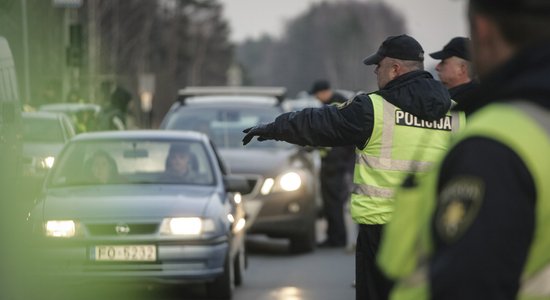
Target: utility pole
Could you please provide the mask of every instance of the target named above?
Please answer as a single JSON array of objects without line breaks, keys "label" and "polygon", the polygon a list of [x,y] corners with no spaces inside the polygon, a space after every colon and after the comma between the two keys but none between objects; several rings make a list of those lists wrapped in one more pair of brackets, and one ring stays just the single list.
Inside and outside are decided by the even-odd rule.
[{"label": "utility pole", "polygon": [[97,5],[97,1],[89,0],[88,3],[88,53],[88,76],[89,92],[88,97],[90,102],[95,103],[97,102],[95,93],[97,84],[96,79],[96,75],[97,49],[97,39],[96,20],[97,10],[96,12]]},{"label": "utility pole", "polygon": [[23,41],[23,45],[24,67],[24,81],[25,99],[24,104],[30,104],[30,97],[31,99],[30,91],[29,56],[29,50],[28,31],[27,8],[27,0],[21,0],[22,12],[22,19]]}]

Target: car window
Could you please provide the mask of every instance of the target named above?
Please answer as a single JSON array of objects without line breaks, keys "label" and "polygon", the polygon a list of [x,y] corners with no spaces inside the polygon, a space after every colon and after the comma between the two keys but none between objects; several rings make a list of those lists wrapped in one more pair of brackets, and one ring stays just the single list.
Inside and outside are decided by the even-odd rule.
[{"label": "car window", "polygon": [[64,114],[61,119],[62,119],[66,134],[67,139],[69,139],[70,140],[75,134],[74,128],[68,118]]},{"label": "car window", "polygon": [[[184,107],[177,112],[171,115],[166,125],[166,129],[179,130],[190,130],[199,131],[208,135],[213,142],[220,148],[242,148],[243,129],[263,123],[272,122],[282,111],[277,107],[253,107],[239,106],[237,107]],[[246,148],[287,148],[291,146],[285,142],[270,141],[258,142],[254,139]]]},{"label": "car window", "polygon": [[63,130],[60,123],[58,119],[27,118],[26,117],[22,125],[23,125],[23,140],[26,142],[55,143],[64,143],[64,137]]},{"label": "car window", "polygon": [[50,181],[51,186],[101,185],[106,184],[174,184],[211,185],[215,184],[214,175],[212,168],[212,164],[203,144],[198,142],[136,140],[132,141],[114,141],[86,142],[77,142],[70,145],[57,162]]}]

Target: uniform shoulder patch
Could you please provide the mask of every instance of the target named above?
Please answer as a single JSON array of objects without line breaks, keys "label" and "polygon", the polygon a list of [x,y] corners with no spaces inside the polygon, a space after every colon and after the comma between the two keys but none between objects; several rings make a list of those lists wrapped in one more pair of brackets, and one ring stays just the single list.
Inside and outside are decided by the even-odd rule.
[{"label": "uniform shoulder patch", "polygon": [[349,106],[355,99],[355,98],[356,97],[352,98],[344,102],[340,103],[335,103],[332,105],[334,105],[340,110],[345,108]]},{"label": "uniform shoulder patch", "polygon": [[447,243],[453,243],[459,239],[470,226],[477,216],[483,200],[484,194],[484,183],[480,178],[474,177],[459,177],[448,182],[444,187],[438,197],[438,208],[436,214],[435,224],[437,233],[442,240]]}]

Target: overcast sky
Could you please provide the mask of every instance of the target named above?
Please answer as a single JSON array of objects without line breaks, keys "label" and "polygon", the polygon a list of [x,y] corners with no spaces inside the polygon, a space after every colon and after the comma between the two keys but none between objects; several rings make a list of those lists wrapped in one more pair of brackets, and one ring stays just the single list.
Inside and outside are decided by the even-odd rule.
[{"label": "overcast sky", "polygon": [[[465,15],[466,0],[361,0],[375,2],[385,2],[401,13],[405,18],[409,33],[420,42],[427,53],[437,51],[454,36],[467,36],[467,29]],[[232,29],[232,40],[237,42],[249,37],[257,37],[265,32],[279,37],[284,30],[285,21],[293,18],[306,11],[312,3],[322,2],[324,0],[219,0],[225,5],[225,15],[229,22]],[[332,1],[350,1],[348,0],[328,0]]]}]

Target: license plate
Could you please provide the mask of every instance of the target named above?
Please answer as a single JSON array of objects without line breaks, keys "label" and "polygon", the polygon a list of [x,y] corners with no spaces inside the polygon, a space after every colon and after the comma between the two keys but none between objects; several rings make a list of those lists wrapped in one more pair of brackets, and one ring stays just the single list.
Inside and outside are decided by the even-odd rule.
[{"label": "license plate", "polygon": [[103,246],[96,246],[94,259],[97,261],[156,261],[156,247],[153,245],[121,245],[113,246],[105,245]]}]

